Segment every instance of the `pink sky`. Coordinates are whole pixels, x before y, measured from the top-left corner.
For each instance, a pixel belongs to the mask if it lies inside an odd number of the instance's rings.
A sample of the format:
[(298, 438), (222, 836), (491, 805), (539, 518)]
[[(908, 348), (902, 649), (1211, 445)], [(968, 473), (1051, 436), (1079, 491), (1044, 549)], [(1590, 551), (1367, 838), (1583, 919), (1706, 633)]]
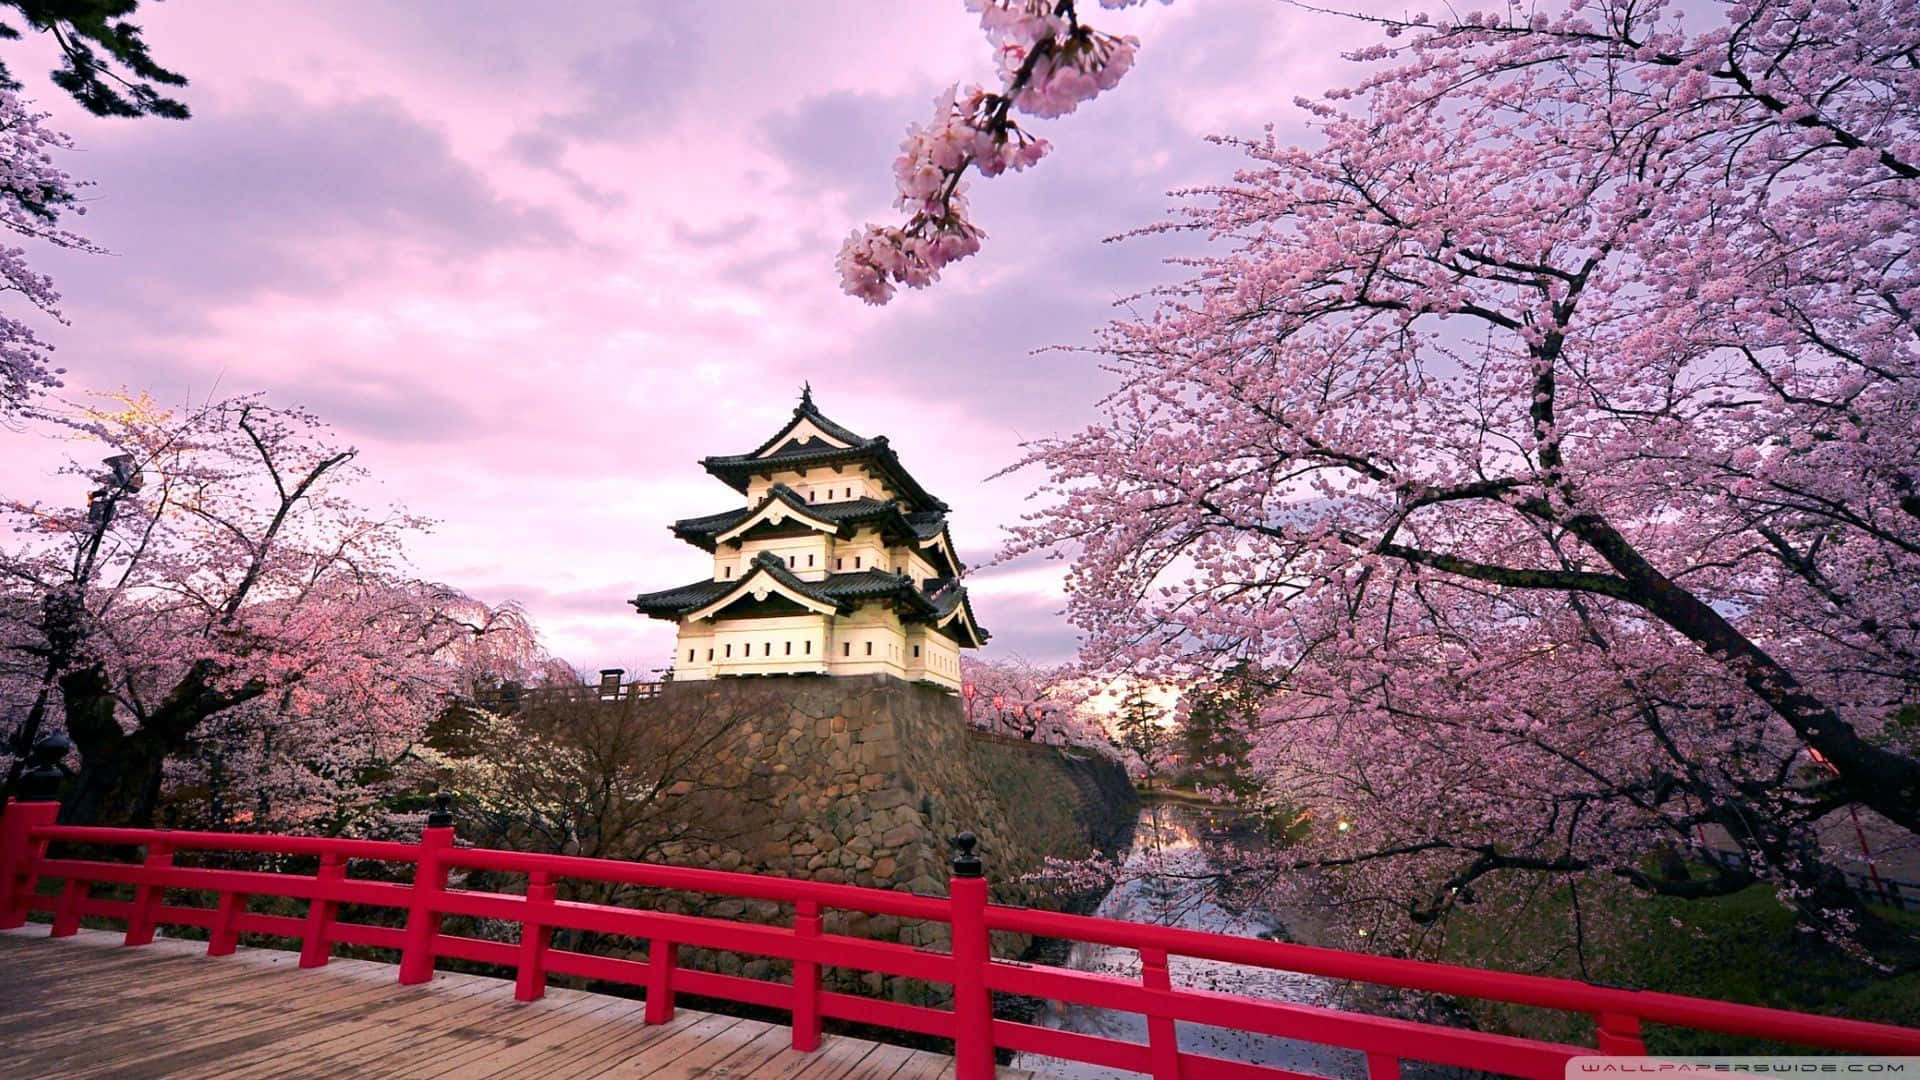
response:
[[(551, 649), (583, 669), (667, 664), (673, 628), (635, 615), (626, 598), (704, 576), (709, 557), (669, 537), (670, 520), (731, 508), (739, 497), (697, 467), (700, 456), (748, 451), (785, 420), (805, 379), (825, 414), (865, 435), (888, 434), (906, 466), (952, 509), (953, 536), (970, 564), (985, 563), (1038, 477), (987, 478), (1018, 458), (1020, 442), (1085, 424), (1108, 383), (1089, 357), (1033, 349), (1087, 341), (1118, 299), (1178, 275), (1159, 260), (1193, 245), (1163, 238), (1103, 245), (1103, 238), (1162, 217), (1168, 189), (1227, 180), (1239, 159), (1204, 135), (1301, 132), (1291, 100), (1352, 79), (1335, 52), (1362, 36), (1354, 25), (1266, 0), (1197, 1), (1111, 13), (1086, 4), (1094, 25), (1143, 39), (1139, 65), (1118, 88), (1064, 119), (1031, 125), (1058, 149), (1031, 173), (972, 185), (988, 246), (934, 287), (875, 310), (839, 293), (832, 258), (845, 234), (866, 220), (892, 220), (890, 167), (901, 133), (949, 83), (991, 78), (989, 50), (961, 0), (801, 4), (250, 3), (195, 0), (142, 6), (136, 18), (157, 61), (187, 75), (191, 121), (93, 119), (48, 85), (45, 42), (0, 45), (31, 96), (78, 145), (60, 164), (93, 186), (79, 228), (113, 255), (29, 250), (33, 265), (54, 275), (71, 327), (47, 326), (72, 397), (88, 389), (147, 389), (165, 403), (264, 390), (275, 403), (304, 403), (332, 423), (380, 483), (368, 500), (400, 503), (442, 523), (411, 548), (418, 572), (489, 600), (524, 603)], [(1054, 661), (1072, 653), (1075, 636), (1061, 618), (1058, 564), (981, 568), (970, 587), (995, 651)], [(0, 430), (8, 494), (78, 499), (49, 474), (60, 448)]]

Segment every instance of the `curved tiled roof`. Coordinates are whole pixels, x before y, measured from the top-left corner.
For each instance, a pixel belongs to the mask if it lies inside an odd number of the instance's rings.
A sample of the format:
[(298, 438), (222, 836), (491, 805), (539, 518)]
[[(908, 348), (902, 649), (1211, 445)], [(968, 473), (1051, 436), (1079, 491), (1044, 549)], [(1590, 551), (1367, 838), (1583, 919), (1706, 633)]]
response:
[(920, 511), (903, 515), (913, 530), (917, 539), (925, 541), (939, 535), (947, 526), (945, 513), (936, 511)]
[[(917, 541), (936, 535), (945, 527), (945, 515), (938, 511), (923, 511), (910, 515), (902, 514), (893, 500), (862, 499), (823, 503), (808, 501), (786, 484), (775, 484), (759, 504), (747, 508), (677, 521), (670, 528), (675, 536), (708, 551), (716, 550), (716, 538), (759, 513), (773, 500), (779, 499), (806, 516), (841, 527), (844, 537), (848, 527), (873, 522), (904, 537), (911, 537)], [(930, 533), (926, 531), (929, 519), (935, 524)]]
[(962, 611), (962, 618), (975, 639), (974, 645), (983, 645), (991, 636), (989, 632), (979, 626), (973, 613), (965, 587), (955, 578), (942, 578), (928, 581), (926, 594), (934, 610), (932, 621), (942, 623), (958, 609)]
[(736, 585), (735, 581), (703, 580), (674, 588), (641, 594), (629, 602), (642, 613), (655, 617), (677, 619), (679, 615), (703, 607), (724, 595)]
[[(903, 467), (885, 437), (865, 438), (828, 419), (814, 407), (810, 394), (804, 394), (789, 423), (756, 449), (746, 454), (713, 456), (702, 459), (701, 464), (710, 473), (740, 491), (745, 491), (755, 473), (857, 462), (868, 465), (883, 476), (918, 509), (944, 511), (950, 507), (924, 490)], [(790, 433), (804, 420), (834, 439), (849, 444), (838, 448), (816, 437), (803, 441), (788, 441)]]
[(911, 621), (935, 621), (946, 618), (956, 605), (965, 603), (965, 590), (950, 578), (932, 579), (940, 584), (934, 596), (922, 591), (908, 576), (879, 570), (832, 574), (819, 581), (805, 581), (793, 574), (779, 557), (764, 551), (752, 560), (749, 572), (736, 579), (718, 581), (704, 580), (675, 588), (639, 595), (629, 602), (641, 613), (663, 619), (676, 619), (717, 602), (735, 592), (748, 592), (753, 575), (763, 572), (792, 591), (845, 612), (865, 601), (892, 600), (901, 608), (901, 616)]

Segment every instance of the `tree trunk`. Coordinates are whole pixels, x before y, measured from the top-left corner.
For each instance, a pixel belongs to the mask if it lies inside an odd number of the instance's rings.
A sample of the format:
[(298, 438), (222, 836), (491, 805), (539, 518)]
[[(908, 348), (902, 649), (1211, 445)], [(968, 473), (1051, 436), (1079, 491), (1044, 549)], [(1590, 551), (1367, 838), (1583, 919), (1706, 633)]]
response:
[(158, 797), (164, 761), (169, 749), (155, 733), (141, 729), (129, 734), (121, 729), (110, 684), (103, 665), (94, 664), (67, 672), (60, 680), (68, 733), (80, 754), (81, 765), (73, 788), (61, 810), (60, 821), (65, 824), (150, 826)]
[(168, 752), (150, 732), (139, 731), (116, 741), (110, 749), (101, 748), (83, 755), (83, 762), (72, 792), (62, 806), (60, 821), (64, 824), (92, 824), (146, 827), (152, 826)]

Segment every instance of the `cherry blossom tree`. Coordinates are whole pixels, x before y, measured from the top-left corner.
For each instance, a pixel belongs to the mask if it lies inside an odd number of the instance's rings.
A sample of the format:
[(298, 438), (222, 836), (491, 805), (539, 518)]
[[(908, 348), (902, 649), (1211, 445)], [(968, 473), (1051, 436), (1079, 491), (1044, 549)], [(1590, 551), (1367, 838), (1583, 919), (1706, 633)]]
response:
[(1309, 807), (1315, 856), (1352, 872), (1355, 892), (1430, 921), (1491, 874), (1599, 875), (1675, 896), (1715, 895), (1769, 880), (1811, 920), (1844, 932), (1849, 902), (1815, 824), (1850, 807), (1920, 832), (1920, 266), (1920, 8), (1899, 1), (1741, 0), (1683, 12), (1676, 3), (1573, 0), (1559, 9), (1383, 21), (1357, 86), (1305, 102), (1316, 144), (1234, 139), (1249, 161), (1231, 182), (1193, 194), (1179, 223), (1212, 237), (1216, 248), (1147, 315), (1110, 325), (1098, 352), (1124, 379), (1091, 428), (1031, 447), (1052, 505), (1015, 531), (1011, 551), (1070, 554), (1070, 609), (1095, 664), (1190, 680), (1248, 661), (1275, 679), (1252, 759)]
[(451, 589), (412, 579), (404, 572), (402, 542), (427, 523), (403, 512), (370, 513), (352, 501), (356, 451), (332, 443), (324, 426), (309, 413), (239, 397), (179, 415), (142, 398), (120, 397), (66, 419), (70, 432), (111, 453), (105, 473), (75, 463), (67, 471), (97, 485), (86, 509), (0, 502), (15, 524), (20, 546), (0, 554), (0, 607), (12, 676), (1, 682), (21, 718), (12, 738), (15, 751), (58, 723), (80, 751), (80, 769), (64, 812), (70, 820), (152, 820), (169, 767), (180, 782), (206, 789), (215, 819), (338, 820), (365, 802), (353, 789), (391, 768), (459, 684), (479, 669), (532, 662), (538, 649), (517, 609), (493, 610)]
[(989, 659), (966, 654), (961, 660), (963, 684), (973, 692), (965, 710), (970, 723), (983, 730), (1052, 745), (1079, 746), (1111, 751), (1112, 747), (1091, 682), (1079, 677), (1072, 664), (1039, 665), (1017, 654), (1002, 654)]
[[(16, 235), (68, 248), (97, 251), (84, 237), (60, 226), (64, 213), (85, 213), (75, 202), (81, 185), (53, 164), (52, 151), (71, 148), (68, 137), (43, 125), (48, 114), (34, 112), (13, 90), (0, 86), (0, 213), (0, 226)], [(0, 312), (0, 421), (13, 420), (32, 395), (59, 384), (58, 371), (50, 363), (51, 346), (37, 335), (33, 327), (15, 315)], [(23, 247), (0, 245), (0, 292), (14, 293), (44, 316), (61, 323), (58, 298), (50, 277), (31, 270)]]
[[(998, 89), (956, 85), (936, 97), (930, 122), (910, 128), (894, 166), (897, 195), (895, 206), (909, 215), (902, 227), (869, 225), (850, 234), (836, 259), (844, 291), (874, 305), (884, 304), (894, 295), (896, 283), (919, 289), (935, 282), (943, 266), (977, 252), (986, 233), (969, 219), (964, 179), (970, 170), (985, 178), (1025, 169), (1045, 157), (1050, 144), (1021, 127), (1014, 113), (1048, 119), (1069, 114), (1085, 101), (1114, 86), (1132, 65), (1138, 39), (1104, 33), (1080, 21), (1075, 0), (967, 0), (992, 46), (1002, 79)], [(1144, 0), (1100, 0), (1108, 9), (1131, 6)]]
[[(189, 114), (185, 104), (162, 95), (154, 86), (185, 86), (186, 78), (157, 64), (147, 50), (138, 27), (125, 20), (137, 8), (137, 0), (8, 0), (0, 6), (18, 9), (28, 30), (49, 35), (60, 49), (63, 65), (50, 74), (53, 82), (94, 115), (129, 117), (152, 115), (184, 120)], [(7, 66), (0, 62), (0, 227), (20, 236), (66, 248), (97, 252), (101, 250), (61, 224), (63, 215), (86, 213), (76, 198), (84, 186), (54, 164), (53, 151), (72, 149), (69, 137), (44, 125), (48, 113), (33, 111)], [(58, 384), (60, 371), (50, 363), (51, 346), (16, 315), (0, 312), (0, 422), (15, 421), (30, 396)], [(51, 278), (28, 267), (24, 248), (0, 245), (0, 292), (14, 292), (45, 317), (64, 324)], [(20, 39), (20, 29), (0, 18), (0, 40)]]

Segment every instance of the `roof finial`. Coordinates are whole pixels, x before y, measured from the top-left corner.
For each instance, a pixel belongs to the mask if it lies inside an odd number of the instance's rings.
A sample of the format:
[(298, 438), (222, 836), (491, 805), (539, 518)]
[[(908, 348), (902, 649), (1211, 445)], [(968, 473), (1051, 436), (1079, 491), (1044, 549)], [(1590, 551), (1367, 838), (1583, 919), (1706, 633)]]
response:
[(803, 381), (803, 387), (799, 406), (801, 410), (813, 411), (814, 407), (811, 395), (810, 381)]

